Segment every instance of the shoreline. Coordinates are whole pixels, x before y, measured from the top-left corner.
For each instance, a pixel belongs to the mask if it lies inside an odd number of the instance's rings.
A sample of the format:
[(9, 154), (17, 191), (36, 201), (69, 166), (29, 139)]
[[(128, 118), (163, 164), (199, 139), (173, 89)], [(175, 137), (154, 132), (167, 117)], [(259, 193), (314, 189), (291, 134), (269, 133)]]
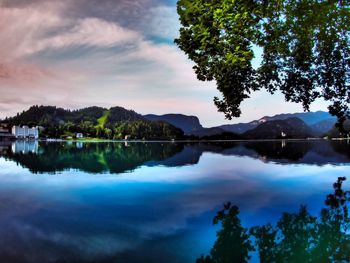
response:
[(306, 141), (349, 141), (350, 138), (307, 138), (305, 139), (248, 139), (226, 140), (119, 140), (97, 139), (77, 139), (79, 140), (73, 139), (69, 140), (61, 139), (53, 139), (47, 140), (43, 139), (33, 140), (25, 140), (21, 139), (9, 140), (12, 141), (25, 141), (30, 142), (34, 141), (43, 142), (72, 142), (95, 143), (104, 143), (108, 142), (123, 143), (190, 143), (213, 142), (270, 142), (294, 141), (296, 142), (301, 141), (299, 142)]

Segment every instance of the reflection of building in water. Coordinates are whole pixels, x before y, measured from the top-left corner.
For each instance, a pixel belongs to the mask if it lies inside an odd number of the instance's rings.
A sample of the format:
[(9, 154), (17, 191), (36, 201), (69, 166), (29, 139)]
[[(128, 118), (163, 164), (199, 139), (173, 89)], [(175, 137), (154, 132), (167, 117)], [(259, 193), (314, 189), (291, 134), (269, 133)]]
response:
[(21, 126), (13, 126), (12, 129), (12, 134), (17, 138), (21, 138), (38, 139), (39, 137), (39, 131), (38, 127), (30, 128), (27, 126), (19, 127)]
[(78, 149), (82, 149), (83, 147), (83, 143), (81, 142), (77, 142), (76, 145), (77, 150)]
[(28, 141), (20, 140), (12, 143), (11, 149), (13, 153), (38, 153), (38, 147), (39, 149), (38, 141)]
[(286, 140), (282, 140), (281, 142), (281, 146), (283, 149), (286, 145)]

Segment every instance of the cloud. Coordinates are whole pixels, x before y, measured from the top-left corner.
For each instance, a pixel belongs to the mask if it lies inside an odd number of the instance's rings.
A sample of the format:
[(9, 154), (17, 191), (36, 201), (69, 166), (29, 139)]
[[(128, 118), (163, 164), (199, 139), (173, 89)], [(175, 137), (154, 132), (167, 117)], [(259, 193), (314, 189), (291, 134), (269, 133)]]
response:
[(23, 65), (19, 64), (8, 64), (0, 63), (0, 81), (3, 80), (10, 79), (18, 81), (25, 81), (26, 83), (34, 81), (39, 78), (41, 79), (47, 77), (48, 77), (52, 74), (50, 72), (44, 69), (38, 67), (34, 65), (24, 64)]
[[(197, 115), (202, 119), (205, 126), (215, 125), (225, 122), (223, 114), (218, 113), (212, 101), (213, 97), (219, 95), (214, 83), (205, 83), (197, 80), (192, 68), (193, 64), (187, 58), (185, 54), (174, 45), (172, 39), (177, 36), (179, 24), (175, 6), (169, 6), (161, 0), (50, 0), (2, 0), (0, 4), (0, 41), (2, 45), (0, 52), (0, 93), (4, 94), (0, 100), (2, 109), (9, 109), (1, 112), (0, 118), (10, 115), (29, 107), (30, 103), (39, 104), (52, 104), (63, 107), (78, 108), (92, 105), (111, 106), (119, 105), (145, 113), (158, 113), (179, 112), (191, 115)], [(274, 102), (270, 103), (271, 107), (266, 107), (266, 94), (258, 93), (243, 105), (244, 120), (252, 120), (275, 111)], [(294, 105), (286, 104), (282, 98), (279, 103), (281, 111), (298, 108)], [(7, 101), (13, 102), (6, 106)], [(18, 99), (18, 104), (12, 103)]]
[(107, 47), (132, 41), (136, 41), (140, 36), (137, 32), (126, 29), (120, 26), (116, 23), (106, 21), (102, 19), (92, 17), (86, 18), (65, 17), (62, 13), (63, 6), (54, 3), (50, 5), (46, 5), (45, 11), (39, 6), (31, 6), (23, 8), (0, 8), (0, 39), (3, 46), (0, 55), (2, 60), (7, 60), (30, 55), (37, 52), (52, 48), (65, 48), (71, 46), (76, 46), (83, 45), (101, 47)]
[(78, 22), (66, 32), (63, 32), (52, 37), (45, 38), (39, 41), (29, 53), (33, 53), (47, 49), (58, 48), (65, 48), (73, 46), (109, 47), (137, 41), (141, 38), (138, 33), (125, 29), (114, 23), (110, 23), (101, 19), (93, 18), (87, 18), (76, 21)]
[(30, 46), (33, 41), (37, 36), (43, 27), (47, 28), (52, 26), (58, 22), (55, 18), (47, 13), (42, 14), (37, 10), (28, 9), (8, 8), (0, 8), (0, 42), (2, 43), (2, 47), (0, 51), (0, 57), (2, 61), (11, 61), (18, 58), (23, 56), (24, 51), (23, 50)]
[(159, 5), (161, 6), (156, 6), (149, 9), (148, 13), (146, 15), (145, 20), (147, 21), (144, 25), (143, 29), (146, 34), (151, 36), (156, 37), (167, 39), (171, 42), (178, 37), (178, 32), (180, 27), (179, 18), (175, 7), (171, 6)]
[[(17, 1), (17, 5), (0, 8), (0, 12), (6, 20), (7, 25), (5, 29), (0, 31), (0, 37), (8, 48), (1, 54), (9, 63), (3, 65), (0, 92), (7, 92), (7, 98), (2, 98), (3, 108), (7, 100), (15, 101), (17, 96), (21, 110), (31, 105), (24, 105), (18, 94), (27, 97), (30, 102), (35, 101), (39, 104), (55, 104), (59, 106), (75, 108), (98, 104), (108, 106), (120, 105), (143, 112), (180, 111), (191, 114), (195, 108), (209, 108), (212, 96), (208, 96), (207, 106), (198, 96), (191, 104), (191, 98), (186, 98), (192, 89), (206, 93), (205, 84), (197, 81), (192, 70), (192, 65), (183, 53), (174, 46), (149, 40), (146, 31), (154, 31), (154, 35), (165, 36), (169, 33), (164, 31), (170, 24), (166, 22), (166, 17), (172, 12), (170, 7), (150, 5), (147, 11), (149, 15), (138, 21), (139, 25), (121, 26), (126, 23), (117, 17), (114, 21), (106, 17), (97, 17), (101, 14), (92, 10), (87, 6), (81, 5), (82, 11), (78, 16), (76, 3), (83, 3), (83, 1), (72, 2), (64, 1), (60, 2), (48, 1), (43, 9), (40, 1), (32, 1), (32, 5), (25, 5), (25, 2)], [(127, 1), (121, 1), (116, 5), (117, 13), (124, 18), (128, 8), (134, 7), (138, 9), (147, 1), (137, 1), (132, 4)], [(25, 80), (32, 79), (32, 83), (25, 83), (10, 85), (9, 80), (15, 81), (18, 76), (22, 76)], [(112, 9), (112, 1), (104, 1), (98, 9), (105, 8)], [(11, 107), (10, 111), (2, 112), (3, 116), (15, 113), (18, 109)], [(163, 19), (159, 32), (152, 29)], [(49, 98), (43, 99), (44, 94), (50, 94)], [(6, 76), (7, 85), (3, 85)], [(186, 106), (179, 106), (182, 101)], [(98, 89), (99, 97), (95, 96)], [(21, 43), (16, 47), (14, 43)], [(93, 11), (96, 17), (91, 16)], [(141, 31), (136, 30), (143, 27)], [(119, 10), (124, 7), (124, 11)]]
[[(175, 9), (161, 5), (155, 1), (144, 0), (132, 1), (99, 1), (99, 5), (94, 1), (79, 0), (75, 1), (17, 1), (3, 1), (0, 10), (0, 36), (3, 47), (0, 51), (0, 58), (2, 62), (0, 69), (0, 93), (7, 95), (1, 98), (2, 108), (9, 109), (1, 112), (2, 117), (9, 116), (30, 106), (30, 103), (41, 104), (54, 104), (58, 106), (77, 108), (97, 104), (105, 106), (119, 105), (146, 113), (155, 112), (177, 111), (190, 114), (197, 113), (202, 109), (206, 110), (212, 106), (212, 92), (205, 101), (199, 94), (205, 95), (211, 90), (211, 86), (197, 81), (192, 69), (192, 65), (183, 53), (172, 44), (160, 43), (149, 38), (150, 35), (162, 38), (169, 38), (176, 29), (172, 24), (176, 19)], [(144, 16), (136, 18), (140, 13)], [(13, 102), (6, 106), (7, 101)], [(95, 9), (91, 6), (94, 2)]]

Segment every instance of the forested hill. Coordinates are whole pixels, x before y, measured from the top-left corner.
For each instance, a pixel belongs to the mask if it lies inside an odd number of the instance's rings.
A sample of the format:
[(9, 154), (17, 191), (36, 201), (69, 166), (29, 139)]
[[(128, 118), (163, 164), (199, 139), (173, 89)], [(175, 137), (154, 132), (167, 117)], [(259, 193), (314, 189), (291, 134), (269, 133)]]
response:
[(88, 121), (95, 125), (100, 124), (112, 124), (116, 122), (123, 121), (130, 121), (145, 120), (141, 115), (131, 110), (127, 110), (121, 107), (114, 107), (109, 109), (95, 106), (71, 111), (72, 110), (67, 110), (53, 106), (32, 106), (27, 110), (20, 113), (13, 117), (6, 119), (9, 123), (17, 125), (35, 125), (44, 126), (60, 124), (67, 123), (65, 122), (79, 123), (83, 121)]
[(57, 138), (61, 137), (74, 137), (76, 133), (82, 133), (86, 136), (91, 137), (111, 139), (123, 139), (127, 135), (134, 139), (171, 139), (182, 138), (183, 132), (181, 129), (177, 128), (166, 122), (152, 122), (147, 120), (141, 115), (132, 110), (128, 110), (121, 107), (113, 107), (109, 109), (95, 106), (76, 110), (67, 110), (53, 106), (32, 106), (27, 110), (20, 113), (13, 117), (4, 120), (11, 125), (18, 125), (39, 126), (43, 127), (41, 134), (44, 136)]
[(175, 126), (176, 127), (180, 128), (187, 134), (193, 134), (198, 131), (202, 130), (203, 128), (197, 116), (189, 116), (181, 114), (170, 114), (158, 115), (152, 114), (148, 114), (143, 116), (145, 118), (151, 121), (164, 121), (169, 123)]

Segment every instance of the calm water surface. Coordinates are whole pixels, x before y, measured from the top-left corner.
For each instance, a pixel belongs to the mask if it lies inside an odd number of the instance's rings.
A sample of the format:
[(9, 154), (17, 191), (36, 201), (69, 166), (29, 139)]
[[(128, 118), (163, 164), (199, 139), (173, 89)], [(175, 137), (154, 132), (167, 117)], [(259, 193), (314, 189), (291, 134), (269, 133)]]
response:
[[(230, 201), (239, 207), (241, 223), (245, 227), (277, 222), (283, 212), (297, 212), (301, 204), (307, 205), (309, 213), (317, 216), (325, 204), (326, 195), (332, 192), (332, 185), (339, 176), (350, 176), (350, 144), (346, 141), (301, 141), (196, 143), (44, 143), (19, 141), (14, 143), (0, 142), (0, 262), (129, 262), (168, 262), (195, 263), (197, 258), (209, 253), (216, 239), (216, 234), (221, 224), (213, 225), (213, 218), (225, 202)], [(251, 252), (251, 262), (258, 262), (257, 253)], [(350, 189), (350, 183), (345, 181), (344, 188)]]

